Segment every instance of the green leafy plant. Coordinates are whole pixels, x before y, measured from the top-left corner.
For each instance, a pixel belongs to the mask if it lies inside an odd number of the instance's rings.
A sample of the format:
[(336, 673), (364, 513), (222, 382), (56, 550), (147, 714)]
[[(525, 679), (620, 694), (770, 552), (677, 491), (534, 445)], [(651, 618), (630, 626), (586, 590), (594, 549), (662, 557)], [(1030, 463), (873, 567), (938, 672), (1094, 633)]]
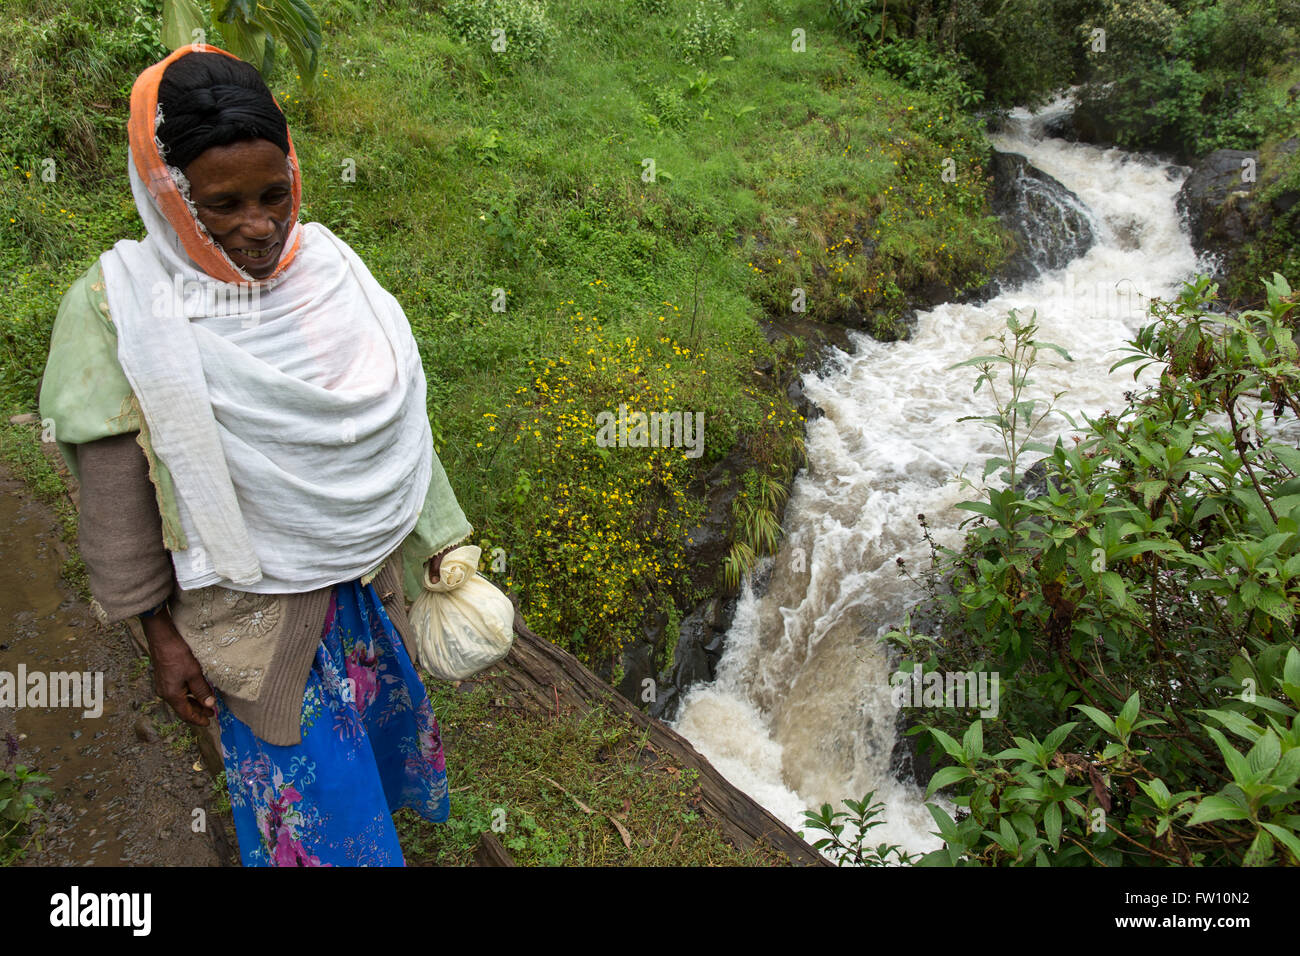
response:
[[(1122, 145), (1169, 150), (1186, 156), (1203, 154), (1217, 148), (1251, 148), (1257, 145), (1270, 125), (1286, 113), (1285, 104), (1272, 102), (1267, 95), (1270, 73), (1277, 65), (1293, 61), (1297, 35), (1295, 25), (1300, 6), (1293, 0), (1219, 0), (1215, 3), (1175, 4), (1156, 0), (1142, 4), (1104, 0), (1079, 28), (1083, 38), (1104, 30), (1105, 44), (1081, 43), (1089, 59), (1089, 79), (1079, 100), (1085, 113), (1100, 121), (1101, 131)], [(1123, 57), (1111, 55), (1116, 48), (1127, 51)]]
[(225, 49), (256, 67), (265, 77), (274, 67), (278, 45), (287, 48), (304, 86), (310, 89), (316, 77), (322, 41), (321, 23), (305, 0), (212, 0), (210, 20), (197, 0), (162, 0), (161, 40), (170, 51), (194, 43), (209, 42), (209, 31), (215, 31)]
[(816, 810), (804, 811), (804, 824), (809, 830), (829, 834), (811, 843), (814, 848), (831, 856), (839, 866), (849, 865), (864, 866), (906, 865), (915, 861), (915, 857), (895, 845), (884, 843), (873, 845), (867, 843), (871, 830), (885, 822), (877, 818), (884, 812), (884, 804), (874, 800), (875, 793), (871, 791), (860, 801), (844, 800), (845, 811), (834, 811), (829, 803)]
[(724, 580), (729, 587), (736, 587), (747, 572), (753, 569), (759, 558), (776, 552), (782, 532), (777, 514), (788, 493), (787, 487), (772, 476), (750, 469), (742, 477), (746, 489), (733, 500), (732, 510), (735, 521), (735, 541), (724, 562)]
[(0, 767), (0, 866), (7, 866), (25, 855), (32, 842), (39, 838), (39, 830), (32, 827), (33, 820), (41, 813), (39, 801), (53, 797), (53, 791), (44, 785), (50, 778), (20, 763), (12, 763), (18, 747), (16, 741), (10, 736), (7, 741), (8, 756), (4, 765)]
[(701, 0), (692, 7), (689, 14), (676, 32), (676, 52), (686, 61), (692, 63), (702, 63), (733, 53), (738, 26), (735, 14), (744, 4), (736, 4), (730, 13), (719, 0)]
[[(1073, 360), (1061, 346), (1037, 340), (1036, 312), (1027, 324), (1019, 320), (1015, 310), (1011, 310), (1006, 321), (1007, 331), (997, 336), (989, 336), (984, 340), (998, 342), (1001, 349), (995, 354), (976, 356), (955, 364), (950, 368), (975, 367), (980, 370), (972, 390), (977, 394), (986, 383), (995, 406), (995, 413), (984, 416), (964, 416), (957, 421), (981, 421), (1001, 439), (1005, 457), (995, 456), (987, 460), (983, 475), (985, 479), (998, 468), (1005, 469), (1002, 477), (1008, 485), (1015, 485), (1020, 460), (1027, 451), (1051, 451), (1032, 439), (1063, 393), (1057, 393), (1045, 406), (1036, 398), (1027, 396), (1030, 370), (1037, 364), (1039, 349), (1051, 350), (1069, 362)], [(1005, 369), (1008, 375), (1005, 392), (999, 396), (998, 369)]]
[[(1277, 274), (1265, 285), (1267, 307), (1235, 314), (1216, 311), (1217, 289), (1207, 277), (1188, 284), (1173, 301), (1159, 301), (1115, 368), (1158, 369), (1159, 377), (1128, 394), (1123, 412), (1087, 420), (1073, 448), (1058, 440), (1042, 463), (1042, 492), (1033, 498), (1019, 485), (986, 490), (983, 500), (963, 504), (977, 516), (961, 550), (935, 548), (940, 641), (921, 640), (906, 627), (887, 638), (926, 669), (991, 669), (1002, 675), (999, 721), (966, 725), (955, 711), (937, 710), (910, 728), (942, 764), (929, 783), (930, 794), (947, 787), (958, 814), (930, 807), (947, 846), (921, 862), (953, 865), (1247, 865), (1300, 862), (1300, 732), (1295, 719), (1300, 693), (1300, 648), (1295, 637), (1300, 594), (1300, 454), (1279, 430), (1300, 417), (1300, 349), (1294, 339), (1297, 300), (1286, 280)], [(1010, 430), (1034, 409), (1016, 391), (996, 393), (997, 414), (984, 420), (1000, 429), (1013, 466), (1021, 443)], [(1013, 344), (1004, 350), (1009, 366), (1028, 374), (1036, 355)]]
[(699, 68), (693, 78), (688, 74), (678, 74), (679, 78), (687, 84), (684, 96), (702, 98), (716, 82), (718, 78), (704, 70)]
[(540, 0), (449, 0), (442, 10), (451, 34), (479, 47), (509, 70), (519, 64), (544, 61), (553, 53), (557, 32), (548, 16), (546, 4)]
[(503, 255), (512, 261), (517, 261), (524, 249), (515, 221), (507, 209), (494, 203), (486, 214), (480, 216), (486, 233)]

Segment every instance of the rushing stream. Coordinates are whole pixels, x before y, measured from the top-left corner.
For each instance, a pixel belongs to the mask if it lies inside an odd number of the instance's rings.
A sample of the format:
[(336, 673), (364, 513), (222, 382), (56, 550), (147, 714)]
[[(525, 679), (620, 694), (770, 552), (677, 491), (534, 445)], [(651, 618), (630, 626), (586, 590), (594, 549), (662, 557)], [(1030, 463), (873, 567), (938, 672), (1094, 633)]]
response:
[[(884, 839), (915, 852), (940, 846), (917, 786), (890, 776), (898, 713), (890, 698), (890, 662), (875, 636), (897, 623), (919, 593), (895, 566), (900, 555), (915, 572), (929, 565), (916, 515), (922, 512), (942, 544), (959, 543), (958, 525), (969, 514), (953, 507), (973, 494), (951, 479), (962, 472), (978, 480), (987, 457), (996, 451), (993, 434), (959, 417), (991, 412), (985, 391), (971, 395), (975, 371), (948, 367), (976, 354), (997, 350), (982, 340), (1003, 330), (1008, 310), (1037, 314), (1040, 339), (1064, 346), (1075, 361), (1044, 363), (1032, 377), (1038, 396), (1065, 390), (1061, 408), (1093, 414), (1119, 406), (1132, 381), (1129, 369), (1107, 374), (1119, 348), (1144, 319), (1147, 297), (1169, 297), (1196, 269), (1196, 259), (1174, 204), (1185, 170), (1124, 152), (1042, 137), (1042, 124), (1063, 102), (1034, 115), (1017, 110), (1004, 130), (991, 138), (996, 149), (1019, 153), (1079, 196), (1097, 240), (1086, 253), (980, 305), (947, 303), (921, 315), (911, 340), (885, 344), (857, 335), (855, 355), (838, 354), (834, 370), (805, 380), (807, 395), (826, 412), (807, 426), (808, 465), (792, 487), (781, 552), (760, 569), (758, 590), (745, 586), (714, 683), (695, 685), (684, 699), (675, 725), (723, 774), (798, 830), (806, 808), (860, 798), (870, 789), (886, 804), (885, 825), (873, 832), (872, 844)], [(1069, 431), (1062, 418), (1050, 424), (1059, 435)]]

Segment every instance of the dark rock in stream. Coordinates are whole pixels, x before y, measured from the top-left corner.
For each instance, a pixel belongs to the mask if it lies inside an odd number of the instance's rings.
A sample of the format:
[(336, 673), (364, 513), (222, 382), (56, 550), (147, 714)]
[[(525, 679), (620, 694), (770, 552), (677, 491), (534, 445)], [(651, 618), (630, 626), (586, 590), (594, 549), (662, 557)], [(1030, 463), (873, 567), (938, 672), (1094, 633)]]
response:
[(1196, 252), (1226, 259), (1243, 243), (1270, 227), (1274, 218), (1288, 213), (1300, 200), (1300, 190), (1285, 190), (1266, 203), (1260, 198), (1281, 174), (1286, 159), (1300, 149), (1300, 139), (1293, 137), (1279, 145), (1272, 155), (1264, 156), (1257, 150), (1215, 150), (1195, 165), (1178, 194), (1178, 209), (1187, 222)]
[(1219, 149), (1214, 151), (1197, 164), (1179, 191), (1177, 203), (1179, 212), (1188, 223), (1194, 247), (1198, 252), (1221, 253), (1226, 247), (1238, 245), (1246, 238), (1251, 193), (1254, 189), (1259, 151)]
[(1022, 154), (994, 151), (992, 160), (993, 190), (992, 207), (1016, 236), (1017, 249), (987, 289), (992, 293), (999, 286), (1023, 282), (1042, 272), (1062, 268), (1072, 260), (1086, 253), (1096, 240), (1088, 211), (1075, 194), (1053, 177), (1035, 167)]
[(734, 615), (736, 601), (734, 597), (726, 599), (715, 596), (704, 601), (681, 621), (673, 654), (673, 665), (663, 674), (660, 686), (666, 688), (660, 691), (650, 709), (650, 715), (666, 721), (674, 718), (682, 695), (695, 681), (713, 681), (716, 677), (716, 669), (724, 648), (726, 632)]

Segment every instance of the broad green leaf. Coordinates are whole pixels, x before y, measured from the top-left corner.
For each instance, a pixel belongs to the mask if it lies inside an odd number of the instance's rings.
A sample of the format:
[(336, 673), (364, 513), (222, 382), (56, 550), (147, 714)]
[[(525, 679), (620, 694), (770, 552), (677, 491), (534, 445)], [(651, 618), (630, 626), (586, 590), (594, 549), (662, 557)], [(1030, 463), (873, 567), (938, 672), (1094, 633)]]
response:
[(964, 767), (954, 766), (949, 766), (938, 769), (932, 776), (927, 788), (926, 797), (930, 797), (939, 789), (971, 776), (971, 771)]
[(1249, 741), (1253, 745), (1258, 739), (1263, 730), (1259, 725), (1250, 720), (1242, 714), (1234, 711), (1220, 710), (1206, 710), (1201, 712), (1217, 720), (1231, 731)]
[(1256, 778), (1261, 778), (1272, 771), (1277, 764), (1281, 756), (1281, 742), (1270, 727), (1247, 754), (1247, 761)]
[(1268, 865), (1273, 855), (1273, 841), (1268, 831), (1261, 829), (1257, 833), (1255, 838), (1242, 860), (1242, 865), (1246, 867), (1255, 867)]
[(162, 10), (161, 41), (166, 48), (173, 51), (194, 42), (195, 36), (193, 31), (205, 29), (207, 24), (202, 10), (196, 0), (164, 0)]
[(1069, 722), (1053, 730), (1048, 736), (1043, 744), (1044, 749), (1050, 754), (1056, 752), (1062, 743), (1073, 729), (1078, 726), (1078, 722)]
[(1054, 802), (1049, 804), (1044, 814), (1044, 824), (1047, 836), (1054, 849), (1059, 849), (1062, 824), (1061, 812), (1059, 803)]
[(1292, 684), (1300, 685), (1300, 651), (1293, 647), (1288, 649), (1285, 661), (1283, 675), (1285, 681)]
[(1207, 731), (1218, 746), (1223, 755), (1228, 768), (1235, 782), (1240, 786), (1252, 782), (1255, 778), (1245, 757), (1230, 744), (1220, 731), (1208, 726)]
[(1293, 787), (1300, 778), (1300, 746), (1295, 746), (1283, 754), (1273, 771), (1270, 781), (1275, 785), (1285, 790)]
[(1075, 709), (1080, 710), (1102, 729), (1112, 736), (1118, 736), (1114, 722), (1112, 718), (1097, 708), (1088, 705), (1076, 704)]
[(1217, 795), (1211, 795), (1202, 799), (1187, 822), (1187, 826), (1195, 826), (1223, 819), (1232, 820), (1249, 819), (1249, 811), (1225, 797)]
[(940, 834), (947, 843), (960, 846), (962, 843), (956, 822), (944, 809), (932, 803), (927, 803), (926, 806), (939, 828)]
[(983, 753), (982, 721), (976, 720), (971, 723), (963, 737), (962, 748), (967, 760), (972, 762)]
[(1124, 606), (1126, 598), (1126, 588), (1123, 578), (1117, 573), (1113, 571), (1105, 571), (1100, 576), (1101, 583), (1117, 604)]
[(1295, 833), (1284, 828), (1274, 823), (1263, 823), (1262, 827), (1284, 844), (1290, 851), (1296, 860), (1300, 862), (1300, 840)]
[(1121, 710), (1120, 716), (1132, 727), (1137, 718), (1140, 707), (1140, 699), (1139, 692), (1135, 691), (1128, 699)]
[(948, 755), (955, 760), (962, 760), (964, 756), (961, 745), (952, 737), (940, 729), (931, 727), (929, 731), (934, 738), (938, 741)]
[(1156, 778), (1149, 782), (1139, 780), (1138, 785), (1152, 800), (1155, 805), (1162, 810), (1168, 807), (1170, 800), (1170, 792), (1162, 780)]

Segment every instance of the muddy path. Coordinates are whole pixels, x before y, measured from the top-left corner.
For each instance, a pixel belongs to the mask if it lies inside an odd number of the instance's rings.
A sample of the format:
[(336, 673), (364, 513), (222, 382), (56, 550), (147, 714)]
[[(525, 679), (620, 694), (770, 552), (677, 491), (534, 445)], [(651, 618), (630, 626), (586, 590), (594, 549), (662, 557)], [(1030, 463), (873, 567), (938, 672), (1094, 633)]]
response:
[[(102, 627), (85, 603), (62, 580), (61, 569), (67, 553), (54, 512), (33, 497), (26, 486), (0, 471), (0, 675), (26, 676), (28, 703), (39, 703), (32, 675), (77, 672), (85, 696), (77, 706), (20, 706), (0, 704), (0, 765), (5, 762), (9, 745), (18, 744), (14, 760), (49, 775), (55, 797), (46, 803), (41, 835), (18, 866), (178, 865), (215, 866), (238, 864), (228, 812), (219, 810), (210, 775), (203, 769), (195, 742), (153, 692), (149, 669), (124, 626)], [(47, 691), (46, 704), (57, 703)]]

